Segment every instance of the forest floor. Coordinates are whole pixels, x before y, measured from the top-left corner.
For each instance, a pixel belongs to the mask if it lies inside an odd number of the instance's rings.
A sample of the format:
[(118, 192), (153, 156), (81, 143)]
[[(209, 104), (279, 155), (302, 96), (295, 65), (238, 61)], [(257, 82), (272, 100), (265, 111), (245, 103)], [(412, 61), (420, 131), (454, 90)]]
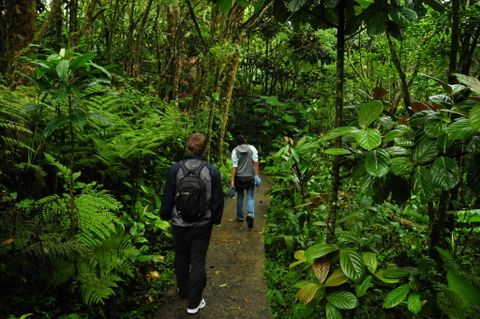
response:
[(265, 225), (266, 209), (270, 199), (266, 193), (272, 186), (264, 175), (262, 178), (262, 183), (255, 195), (255, 217), (253, 229), (248, 229), (246, 222), (240, 223), (236, 221), (236, 198), (226, 198), (224, 211), (221, 225), (214, 227), (207, 256), (207, 285), (203, 294), (206, 301), (206, 307), (193, 316), (186, 313), (187, 305), (186, 301), (174, 293), (160, 305), (155, 315), (150, 319), (170, 319), (191, 318), (214, 319), (267, 319), (272, 318), (267, 298), (267, 288), (263, 273), (264, 255), (263, 230)]

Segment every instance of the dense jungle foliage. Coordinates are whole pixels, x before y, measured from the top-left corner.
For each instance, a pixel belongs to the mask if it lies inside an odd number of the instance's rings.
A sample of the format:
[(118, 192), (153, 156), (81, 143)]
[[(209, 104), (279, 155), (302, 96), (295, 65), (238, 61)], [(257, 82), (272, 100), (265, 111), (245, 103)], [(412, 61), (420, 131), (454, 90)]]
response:
[(158, 214), (165, 172), (174, 161), (183, 157), (185, 138), (195, 130), (208, 135), (207, 158), (220, 168), (227, 189), (228, 185), (230, 144), (234, 135), (241, 132), (260, 150), (262, 170), (273, 182), (265, 232), (266, 272), (273, 318), (480, 318), (480, 198), (480, 2), (476, 0), (414, 0), (410, 1), (362, 0), (137, 0), (0, 0), (0, 318), (146, 318), (174, 285), (171, 228)]

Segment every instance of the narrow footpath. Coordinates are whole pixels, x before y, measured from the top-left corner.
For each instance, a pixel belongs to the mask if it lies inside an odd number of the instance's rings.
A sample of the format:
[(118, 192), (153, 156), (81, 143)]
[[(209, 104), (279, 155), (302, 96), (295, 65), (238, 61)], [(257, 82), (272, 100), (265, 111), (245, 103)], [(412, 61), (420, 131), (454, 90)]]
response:
[(236, 221), (236, 198), (226, 198), (222, 224), (214, 227), (207, 257), (207, 286), (204, 291), (204, 296), (207, 306), (195, 315), (187, 315), (186, 310), (186, 301), (177, 296), (173, 297), (159, 307), (158, 311), (151, 319), (168, 319), (191, 318), (216, 319), (272, 319), (267, 297), (267, 288), (263, 273), (264, 252), (263, 237), (263, 230), (265, 223), (265, 214), (269, 199), (265, 194), (271, 187), (266, 177), (262, 175), (262, 185), (256, 190), (255, 199), (255, 217), (253, 229), (248, 229), (246, 222), (240, 223)]

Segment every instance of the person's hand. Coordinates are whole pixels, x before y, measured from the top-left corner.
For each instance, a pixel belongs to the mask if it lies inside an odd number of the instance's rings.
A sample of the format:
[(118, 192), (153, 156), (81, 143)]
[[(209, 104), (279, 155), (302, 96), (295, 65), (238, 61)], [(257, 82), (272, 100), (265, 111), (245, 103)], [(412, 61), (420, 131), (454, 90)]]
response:
[(234, 197), (235, 195), (235, 189), (234, 187), (230, 187), (228, 192), (228, 196), (230, 197)]
[(256, 174), (254, 178), (255, 182), (255, 186), (258, 187), (259, 187), (262, 181), (261, 180), (259, 176), (257, 175)]

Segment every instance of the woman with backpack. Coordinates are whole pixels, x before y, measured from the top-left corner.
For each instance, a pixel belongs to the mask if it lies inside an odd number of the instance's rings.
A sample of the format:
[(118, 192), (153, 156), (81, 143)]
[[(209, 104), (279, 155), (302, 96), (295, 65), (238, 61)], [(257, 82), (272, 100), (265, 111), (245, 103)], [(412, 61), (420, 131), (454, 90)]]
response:
[(160, 213), (163, 220), (172, 220), (172, 226), (175, 255), (175, 271), (179, 296), (188, 299), (187, 314), (195, 314), (207, 305), (202, 293), (206, 285), (206, 275), (205, 266), (208, 247), (212, 231), (213, 224), (219, 225), (223, 214), (224, 200), (220, 172), (214, 167), (206, 162), (203, 156), (206, 148), (206, 136), (200, 133), (195, 133), (188, 140), (186, 146), (186, 155), (183, 160), (175, 163), (168, 171), (166, 175), (166, 181)]

